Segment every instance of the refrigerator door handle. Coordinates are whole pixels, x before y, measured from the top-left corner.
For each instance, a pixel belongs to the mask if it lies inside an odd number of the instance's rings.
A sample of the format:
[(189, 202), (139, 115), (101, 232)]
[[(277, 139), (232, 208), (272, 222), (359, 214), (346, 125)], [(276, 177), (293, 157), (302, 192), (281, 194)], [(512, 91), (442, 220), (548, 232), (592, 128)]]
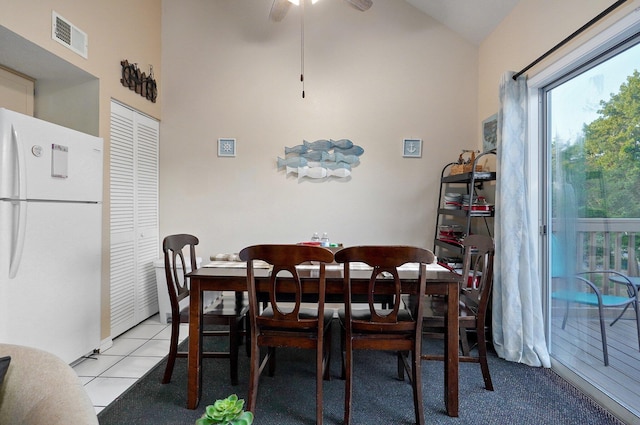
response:
[(24, 245), (26, 228), (27, 202), (21, 201), (14, 201), (12, 206), (17, 209), (17, 223), (15, 224), (14, 233), (12, 239), (12, 248), (9, 271), (9, 278), (12, 279), (16, 277), (22, 257)]
[(16, 154), (16, 177), (18, 180), (18, 192), (16, 198), (19, 199), (26, 199), (26, 167), (23, 149), (22, 150), (22, 145), (19, 141), (18, 132), (12, 124), (12, 134), (13, 150)]
[(17, 213), (13, 221), (14, 225), (12, 239), (11, 255), (9, 269), (9, 278), (12, 279), (16, 277), (21, 260), (24, 246), (26, 227), (27, 202), (19, 201), (26, 198), (26, 171), (24, 154), (18, 139), (18, 133), (12, 125), (12, 139), (14, 151), (16, 154), (17, 164), (16, 175), (18, 179), (18, 187), (17, 200), (12, 201), (12, 208), (17, 209)]

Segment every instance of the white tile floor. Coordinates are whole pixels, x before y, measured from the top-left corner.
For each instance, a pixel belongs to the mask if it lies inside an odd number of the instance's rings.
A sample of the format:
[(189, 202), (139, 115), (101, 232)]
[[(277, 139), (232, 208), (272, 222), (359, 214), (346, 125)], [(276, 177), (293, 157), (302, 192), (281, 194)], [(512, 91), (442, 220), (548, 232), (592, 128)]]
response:
[[(113, 401), (164, 358), (169, 351), (170, 325), (161, 324), (157, 314), (113, 340), (113, 346), (99, 354), (95, 355), (95, 359), (86, 359), (74, 365), (73, 368), (83, 383), (92, 401), (97, 413)], [(188, 336), (188, 325), (181, 325), (179, 341), (183, 341)]]
[[(86, 359), (74, 365), (73, 368), (83, 383), (98, 413), (149, 371), (169, 353), (170, 324), (162, 324), (156, 314), (113, 340), (113, 346), (99, 354), (95, 355), (95, 359)], [(179, 342), (183, 341), (188, 335), (188, 324), (181, 324)], [(334, 308), (336, 317), (338, 304), (327, 304), (325, 308)]]

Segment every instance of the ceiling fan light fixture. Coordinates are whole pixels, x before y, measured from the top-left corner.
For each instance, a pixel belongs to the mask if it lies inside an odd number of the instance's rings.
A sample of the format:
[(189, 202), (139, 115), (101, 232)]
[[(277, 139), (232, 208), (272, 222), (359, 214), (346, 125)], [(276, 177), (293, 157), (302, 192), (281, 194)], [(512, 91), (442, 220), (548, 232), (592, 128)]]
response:
[(366, 11), (370, 8), (371, 8), (373, 1), (371, 0), (346, 0), (350, 5), (358, 10), (362, 11)]
[[(291, 3), (297, 6), (301, 5), (300, 4), (300, 0), (287, 0)], [(320, 0), (312, 0), (312, 4), (314, 4), (318, 2)]]

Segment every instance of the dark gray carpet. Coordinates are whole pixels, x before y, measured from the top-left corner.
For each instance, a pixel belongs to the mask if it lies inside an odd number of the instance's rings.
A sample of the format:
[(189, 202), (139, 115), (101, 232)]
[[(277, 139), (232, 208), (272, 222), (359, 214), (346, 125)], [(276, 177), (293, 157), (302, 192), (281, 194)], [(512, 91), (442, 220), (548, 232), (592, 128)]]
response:
[[(433, 361), (423, 362), (423, 389), (425, 420), (427, 424), (577, 424), (622, 424), (550, 370), (505, 361), (491, 354), (489, 361), (495, 392), (484, 390), (479, 364), (464, 363), (460, 365), (459, 418), (451, 418), (446, 415), (443, 397), (443, 363)], [(201, 415), (206, 405), (234, 393), (246, 400), (249, 364), (242, 347), (240, 358), (239, 385), (234, 387), (229, 384), (229, 362), (224, 359), (205, 359), (203, 366), (203, 389), (201, 403), (195, 411), (186, 408), (186, 359), (177, 359), (171, 384), (162, 385), (160, 381), (166, 364), (164, 360), (124, 394), (98, 414), (100, 425), (134, 425), (193, 424)], [(396, 376), (396, 360), (392, 353), (363, 351), (355, 353), (352, 424), (413, 424), (414, 420), (411, 388), (407, 380), (399, 381)], [(261, 376), (259, 394), (254, 425), (315, 424), (315, 378), (314, 353), (309, 350), (295, 350), (279, 349), (278, 354), (278, 368), (274, 377)], [(334, 338), (332, 365), (332, 380), (324, 384), (324, 424), (342, 424), (343, 413), (344, 381), (340, 380), (340, 358), (338, 340)], [(436, 351), (443, 341), (429, 340), (426, 349)], [(339, 328), (334, 325), (334, 335), (339, 335)]]

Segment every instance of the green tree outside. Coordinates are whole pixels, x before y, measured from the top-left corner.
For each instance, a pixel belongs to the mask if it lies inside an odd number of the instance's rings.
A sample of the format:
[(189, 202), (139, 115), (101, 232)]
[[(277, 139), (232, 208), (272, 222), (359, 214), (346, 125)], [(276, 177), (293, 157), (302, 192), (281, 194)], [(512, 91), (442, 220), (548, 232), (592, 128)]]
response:
[(570, 143), (554, 139), (553, 146), (563, 146), (560, 150), (552, 149), (557, 153), (564, 172), (564, 181), (571, 184), (575, 191), (578, 208), (577, 217), (584, 218), (640, 218), (640, 73), (636, 69), (620, 87), (619, 92), (612, 94), (610, 99), (600, 101), (599, 117), (590, 123), (584, 125), (582, 136)]
[(586, 208), (583, 217), (636, 218), (640, 217), (640, 74), (636, 69), (620, 87), (620, 91), (612, 95), (609, 101), (600, 101), (599, 118), (584, 126), (584, 168), (578, 171), (584, 174), (585, 182), (591, 180), (592, 184), (583, 184)]
[[(574, 140), (560, 140), (556, 137), (552, 142), (552, 163), (559, 164), (562, 171), (553, 170), (553, 181), (572, 188), (575, 196), (575, 211), (569, 211), (576, 218), (640, 218), (640, 73), (636, 69), (620, 87), (618, 93), (612, 93), (610, 99), (599, 101), (598, 118), (583, 126), (582, 134)], [(604, 248), (605, 232), (596, 236), (597, 256), (601, 258), (608, 254), (613, 256), (616, 248), (612, 239), (610, 247)], [(554, 192), (553, 207), (564, 205), (557, 196), (567, 196), (566, 192)], [(631, 234), (622, 235), (621, 245), (624, 256)], [(640, 253), (640, 238), (635, 237), (635, 252)], [(565, 213), (553, 210), (553, 216), (557, 218)], [(588, 249), (585, 245), (582, 253)]]

